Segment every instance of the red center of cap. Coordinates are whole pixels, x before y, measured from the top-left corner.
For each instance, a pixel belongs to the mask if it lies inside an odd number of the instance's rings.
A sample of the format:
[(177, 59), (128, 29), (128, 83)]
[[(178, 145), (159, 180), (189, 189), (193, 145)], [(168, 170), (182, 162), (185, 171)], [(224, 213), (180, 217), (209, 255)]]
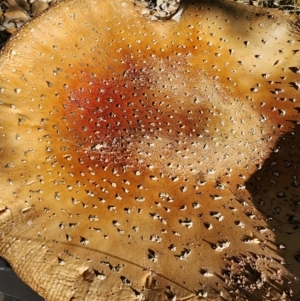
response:
[[(209, 134), (203, 129), (207, 127), (205, 120), (204, 112), (197, 103), (194, 96), (182, 91), (173, 91), (168, 82), (166, 86), (160, 82), (160, 78), (149, 68), (129, 64), (121, 75), (104, 79), (92, 74), (84, 72), (74, 81), (72, 81), (72, 86), (65, 86), (67, 101), (65, 105), (63, 121), (67, 130), (63, 136), (77, 146), (77, 151), (83, 153), (79, 160), (91, 160), (103, 166), (112, 164), (116, 167), (126, 169), (136, 164), (140, 164), (150, 158), (155, 161), (163, 159), (169, 161), (177, 154), (182, 153), (182, 157), (193, 148), (191, 138), (198, 140)], [(168, 76), (172, 77), (172, 74), (163, 73), (164, 77)], [(180, 101), (174, 99), (179, 96)]]

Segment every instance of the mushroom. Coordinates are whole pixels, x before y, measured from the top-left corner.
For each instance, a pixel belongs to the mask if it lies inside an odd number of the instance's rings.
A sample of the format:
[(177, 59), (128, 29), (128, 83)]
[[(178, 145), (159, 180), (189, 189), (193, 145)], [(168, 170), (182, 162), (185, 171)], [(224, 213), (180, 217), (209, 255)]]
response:
[[(282, 266), (272, 230), (262, 233), (257, 230), (270, 227), (252, 201), (247, 182), (276, 148), (277, 140), (293, 130), (299, 117), (298, 98), (300, 36), (297, 17), (287, 16), (279, 12), (251, 7), (225, 1), (187, 1), (179, 21), (152, 22), (143, 18), (129, 1), (103, 0), (74, 0), (60, 3), (22, 27), (2, 51), (0, 61), (0, 178), (0, 255), (7, 259), (20, 277), (47, 300), (194, 300), (204, 297), (215, 300), (247, 295), (275, 298), (287, 287), (282, 278), (293, 281), (295, 276)], [(268, 282), (275, 283), (280, 292), (267, 290)], [(280, 277), (271, 272), (279, 267), (283, 270)], [(288, 285), (297, 293), (298, 283)], [(209, 271), (211, 277), (204, 277), (202, 270)], [(299, 217), (299, 209), (294, 215)]]

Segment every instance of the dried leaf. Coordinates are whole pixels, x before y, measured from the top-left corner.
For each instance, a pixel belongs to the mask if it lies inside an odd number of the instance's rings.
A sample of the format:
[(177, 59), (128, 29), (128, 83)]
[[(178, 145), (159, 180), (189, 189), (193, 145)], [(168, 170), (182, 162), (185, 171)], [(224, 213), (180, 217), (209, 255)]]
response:
[(36, 1), (32, 3), (32, 14), (34, 17), (40, 14), (49, 7), (48, 3), (44, 2), (40, 0), (36, 0)]
[(2, 24), (3, 27), (7, 29), (13, 29), (21, 27), (24, 23), (28, 21), (30, 18), (23, 10), (17, 9), (8, 9), (4, 14), (5, 18), (4, 22)]
[(30, 11), (30, 7), (29, 3), (25, 0), (15, 0), (19, 5), (22, 9), (29, 13)]
[(8, 7), (13, 7), (11, 8), (15, 7), (19, 7), (19, 4), (15, 1), (17, 0), (8, 0), (3, 3)]
[(2, 9), (0, 7), (0, 25), (4, 20), (6, 18), (4, 18)]
[(23, 19), (21, 20), (27, 20), (25, 21), (29, 20), (29, 16), (21, 10), (17, 9), (11, 10), (13, 9), (11, 9), (7, 10), (4, 14), (5, 18), (8, 19), (12, 20), (13, 18), (13, 20), (17, 19), (19, 20)]

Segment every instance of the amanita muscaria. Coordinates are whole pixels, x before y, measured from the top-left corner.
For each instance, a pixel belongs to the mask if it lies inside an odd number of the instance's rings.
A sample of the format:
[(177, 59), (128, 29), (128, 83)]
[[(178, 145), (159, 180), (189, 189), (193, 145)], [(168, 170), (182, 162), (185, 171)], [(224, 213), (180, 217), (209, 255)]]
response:
[[(2, 52), (0, 60), (1, 139), (0, 188), (0, 255), (6, 258), (23, 280), (48, 300), (195, 300), (206, 296), (210, 300), (234, 298), (264, 298), (278, 296), (282, 291), (299, 287), (295, 282), (287, 283), (294, 276), (280, 264), (280, 250), (273, 245), (277, 237), (267, 227), (267, 222), (252, 204), (246, 183), (276, 146), (278, 138), (292, 131), (299, 119), (300, 59), (299, 18), (270, 10), (248, 7), (225, 1), (186, 1), (180, 21), (151, 22), (142, 17), (130, 1), (102, 0), (75, 0), (61, 3), (26, 25), (15, 35)], [(273, 262), (257, 260), (251, 277), (243, 272), (240, 279), (232, 279), (226, 261), (245, 255), (243, 270), (255, 253), (258, 258), (274, 258)], [(287, 189), (297, 196), (297, 186), (286, 182)], [(276, 283), (278, 290), (269, 291), (267, 283)], [(281, 275), (276, 278), (271, 271), (280, 267)], [(240, 283), (240, 291), (230, 290), (236, 282)], [(291, 175), (299, 178), (299, 168), (294, 168)], [(294, 211), (295, 218), (299, 218), (298, 206)], [(290, 264), (297, 264), (296, 258), (292, 257)]]

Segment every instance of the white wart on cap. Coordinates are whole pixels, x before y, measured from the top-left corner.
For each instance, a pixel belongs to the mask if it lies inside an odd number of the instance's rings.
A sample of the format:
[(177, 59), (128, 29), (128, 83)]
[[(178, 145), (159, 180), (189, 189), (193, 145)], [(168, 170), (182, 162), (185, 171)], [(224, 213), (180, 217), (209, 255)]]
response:
[[(265, 232), (267, 225), (262, 216), (253, 206), (245, 183), (269, 155), (278, 138), (294, 128), (293, 120), (298, 120), (299, 74), (299, 21), (269, 10), (246, 7), (223, 1), (202, 1), (198, 4), (189, 1), (179, 21), (150, 22), (136, 12), (129, 1), (74, 1), (62, 3), (26, 25), (15, 35), (2, 53), (0, 61), (1, 158), (0, 255), (7, 259), (22, 279), (48, 300), (195, 300), (203, 297), (215, 300), (256, 293), (264, 298), (271, 292), (261, 289), (260, 283), (267, 283), (272, 275), (271, 269), (281, 268), (286, 280), (294, 277), (280, 265), (280, 254), (270, 249), (275, 238), (271, 231)], [(227, 263), (242, 255), (243, 262), (257, 272), (254, 278), (232, 279)], [(263, 268), (263, 263), (252, 266), (254, 255), (276, 258)], [(234, 281), (240, 281), (245, 293), (230, 291)], [(275, 279), (279, 287), (285, 290), (285, 284)]]

